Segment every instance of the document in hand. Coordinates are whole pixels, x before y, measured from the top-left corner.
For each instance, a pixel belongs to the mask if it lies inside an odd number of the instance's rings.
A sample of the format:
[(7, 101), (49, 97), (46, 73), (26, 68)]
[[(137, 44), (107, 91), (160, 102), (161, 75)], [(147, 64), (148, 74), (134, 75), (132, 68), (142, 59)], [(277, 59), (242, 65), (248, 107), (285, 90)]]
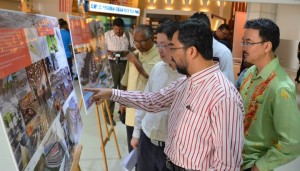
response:
[(130, 171), (134, 168), (137, 163), (137, 157), (138, 151), (137, 150), (139, 149), (133, 149), (121, 162), (120, 164), (122, 168), (126, 170), (126, 171)]

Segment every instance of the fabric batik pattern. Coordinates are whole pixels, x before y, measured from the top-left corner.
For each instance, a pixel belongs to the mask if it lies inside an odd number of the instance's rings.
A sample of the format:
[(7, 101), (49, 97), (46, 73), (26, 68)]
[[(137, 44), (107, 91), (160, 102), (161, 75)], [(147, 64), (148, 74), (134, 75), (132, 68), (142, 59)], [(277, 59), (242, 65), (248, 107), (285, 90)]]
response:
[[(276, 77), (276, 73), (274, 72), (273, 71), (266, 81), (263, 82), (256, 87), (253, 94), (252, 94), (250, 103), (248, 105), (248, 111), (245, 116), (244, 121), (244, 132), (246, 136), (248, 132), (248, 130), (253, 120), (254, 118), (255, 120), (255, 115), (258, 109), (258, 104), (256, 100), (260, 95), (262, 95), (267, 88), (270, 82)], [(250, 78), (251, 81), (249, 86), (247, 87), (250, 87), (252, 83), (252, 74), (249, 74), (249, 75), (245, 80), (242, 86), (241, 86), (243, 90), (245, 88), (245, 84)], [(248, 93), (244, 94), (247, 95), (247, 94)], [(242, 98), (245, 99), (245, 98), (246, 97)]]

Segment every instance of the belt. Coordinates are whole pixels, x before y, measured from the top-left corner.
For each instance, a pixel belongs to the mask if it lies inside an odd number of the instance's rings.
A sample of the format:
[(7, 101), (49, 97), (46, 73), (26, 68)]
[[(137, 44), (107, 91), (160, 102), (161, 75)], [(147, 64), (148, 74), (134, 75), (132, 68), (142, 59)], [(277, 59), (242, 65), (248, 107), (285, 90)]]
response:
[(170, 161), (170, 160), (167, 156), (166, 163), (166, 167), (171, 171), (196, 171), (198, 170), (186, 169), (176, 165)]
[(165, 146), (165, 142), (161, 141), (159, 141), (151, 139), (151, 143), (157, 146), (162, 147), (164, 148)]
[(127, 62), (127, 60), (117, 60), (109, 59), (110, 62), (115, 63), (119, 63), (126, 64)]

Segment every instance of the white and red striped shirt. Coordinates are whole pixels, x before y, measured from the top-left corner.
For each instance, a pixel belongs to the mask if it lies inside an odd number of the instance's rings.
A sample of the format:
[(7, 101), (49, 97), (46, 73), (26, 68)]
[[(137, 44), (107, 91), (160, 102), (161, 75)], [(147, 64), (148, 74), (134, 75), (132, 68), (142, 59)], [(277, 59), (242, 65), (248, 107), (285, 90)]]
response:
[(146, 93), (142, 92), (129, 92), (117, 90), (113, 90), (111, 100), (116, 101), (122, 104), (139, 109), (151, 112), (158, 112), (170, 108), (170, 113), (168, 129), (168, 134), (166, 142), (165, 152), (172, 162), (177, 165), (186, 169), (200, 170), (205, 171), (210, 169), (223, 171), (228, 170), (234, 171), (239, 170), (242, 163), (242, 149), (244, 140), (243, 133), (243, 126), (244, 110), (242, 100), (239, 93), (229, 80), (223, 75), (219, 68), (219, 63), (213, 66), (194, 74), (188, 78), (181, 78), (167, 87), (157, 92)]

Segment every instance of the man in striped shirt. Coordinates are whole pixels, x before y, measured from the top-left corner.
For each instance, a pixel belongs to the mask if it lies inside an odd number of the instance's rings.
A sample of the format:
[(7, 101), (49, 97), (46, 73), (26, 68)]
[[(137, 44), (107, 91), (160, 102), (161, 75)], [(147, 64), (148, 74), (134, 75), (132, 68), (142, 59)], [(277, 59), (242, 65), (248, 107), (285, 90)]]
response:
[(234, 86), (221, 72), (218, 63), (214, 65), (212, 59), (212, 33), (208, 24), (204, 22), (192, 19), (180, 23), (178, 30), (173, 36), (170, 48), (178, 72), (187, 75), (187, 77), (181, 78), (157, 92), (129, 92), (113, 89), (85, 89), (95, 93), (93, 98), (96, 102), (100, 99), (109, 98), (122, 104), (150, 112), (159, 112), (170, 108), (170, 114), (168, 122), (168, 132), (165, 149), (164, 151), (168, 157), (167, 167), (171, 170), (217, 170), (222, 171), (229, 170), (234, 171), (239, 170), (242, 163), (243, 131), (243, 126), (244, 110), (242, 100), (238, 92)]

